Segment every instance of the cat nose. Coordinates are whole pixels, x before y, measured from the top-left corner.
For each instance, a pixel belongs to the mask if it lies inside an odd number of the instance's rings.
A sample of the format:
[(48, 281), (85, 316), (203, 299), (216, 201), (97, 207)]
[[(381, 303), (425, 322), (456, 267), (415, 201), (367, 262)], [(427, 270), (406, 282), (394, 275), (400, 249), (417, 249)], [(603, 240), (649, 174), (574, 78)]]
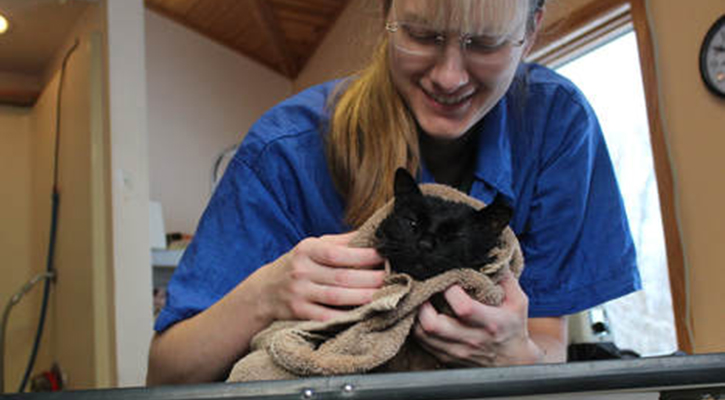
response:
[(434, 246), (434, 242), (432, 237), (424, 237), (419, 240), (418, 245), (421, 250), (425, 251), (429, 251), (433, 250)]

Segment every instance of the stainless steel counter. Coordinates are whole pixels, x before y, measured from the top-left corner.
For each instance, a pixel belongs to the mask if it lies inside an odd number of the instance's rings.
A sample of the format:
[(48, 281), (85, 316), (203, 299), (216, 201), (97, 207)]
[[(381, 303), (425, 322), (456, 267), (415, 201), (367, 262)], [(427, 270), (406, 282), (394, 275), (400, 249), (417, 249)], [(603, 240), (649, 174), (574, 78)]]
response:
[(101, 399), (133, 400), (140, 399), (166, 400), (207, 399), (377, 399), (471, 399), (534, 396), (540, 398), (627, 398), (699, 399), (725, 399), (725, 353), (708, 355), (663, 357), (608, 361), (578, 362), (564, 364), (456, 370), (412, 373), (357, 375), (309, 378), (291, 381), (285, 381), (157, 387), (67, 392), (42, 394), (4, 395), (0, 399), (35, 399), (39, 400), (64, 399), (92, 400)]

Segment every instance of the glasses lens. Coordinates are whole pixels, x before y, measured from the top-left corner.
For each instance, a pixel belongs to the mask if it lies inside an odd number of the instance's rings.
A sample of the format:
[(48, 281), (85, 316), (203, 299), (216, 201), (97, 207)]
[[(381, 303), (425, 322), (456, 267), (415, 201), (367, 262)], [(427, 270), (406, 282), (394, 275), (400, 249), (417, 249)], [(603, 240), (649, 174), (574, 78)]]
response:
[(510, 61), (513, 57), (514, 50), (515, 46), (508, 38), (504, 37), (475, 36), (464, 39), (467, 60), (477, 64), (498, 64)]
[(392, 31), (393, 41), (397, 48), (407, 53), (424, 57), (436, 56), (439, 52), (439, 50), (445, 42), (445, 38), (444, 34), (423, 25), (406, 23), (399, 23), (394, 31)]
[[(420, 58), (430, 59), (440, 56), (447, 42), (447, 34), (424, 25), (412, 23), (395, 23), (388, 26), (388, 30), (392, 36), (392, 40), (395, 47), (402, 52), (408, 55)], [(513, 43), (506, 37), (481, 35), (460, 37), (460, 35), (455, 35), (462, 43), (465, 58), (474, 64), (498, 64), (508, 62), (513, 58), (514, 48), (520, 45), (520, 43)]]

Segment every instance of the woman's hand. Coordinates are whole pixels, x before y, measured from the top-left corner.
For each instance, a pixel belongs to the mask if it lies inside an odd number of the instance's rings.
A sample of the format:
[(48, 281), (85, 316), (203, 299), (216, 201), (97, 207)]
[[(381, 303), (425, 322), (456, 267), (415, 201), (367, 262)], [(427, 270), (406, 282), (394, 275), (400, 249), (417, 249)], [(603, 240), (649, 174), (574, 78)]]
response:
[(333, 306), (358, 305), (371, 301), (373, 292), (383, 284), (384, 270), (370, 270), (383, 262), (375, 250), (347, 247), (355, 233), (305, 239), (292, 250), (277, 260), (259, 269), (216, 303), (204, 311), (171, 327), (165, 332), (154, 337), (150, 351), (148, 384), (206, 382), (224, 379), (234, 363), (247, 354), (252, 337), (277, 319), (302, 319), (325, 320), (344, 312)]
[(453, 286), (445, 291), (444, 295), (456, 317), (438, 313), (430, 303), (425, 303), (420, 310), (414, 332), (420, 344), (443, 363), (448, 365), (473, 367), (482, 366), (496, 366), (520, 364), (531, 364), (543, 361), (544, 353), (530, 337), (527, 325), (528, 298), (512, 275), (509, 273), (499, 282), (505, 293), (504, 303), (497, 307), (486, 305), (474, 300), (459, 286)]
[(370, 302), (375, 291), (382, 286), (386, 271), (379, 269), (372, 270), (384, 261), (373, 248), (355, 248), (347, 246), (356, 232), (339, 235), (329, 235), (318, 238), (309, 238), (302, 241), (288, 253), (275, 262), (259, 270), (264, 275), (265, 289), (264, 294), (267, 298), (274, 319), (283, 320), (295, 319), (324, 321), (335, 317), (343, 313), (337, 306), (358, 306)]

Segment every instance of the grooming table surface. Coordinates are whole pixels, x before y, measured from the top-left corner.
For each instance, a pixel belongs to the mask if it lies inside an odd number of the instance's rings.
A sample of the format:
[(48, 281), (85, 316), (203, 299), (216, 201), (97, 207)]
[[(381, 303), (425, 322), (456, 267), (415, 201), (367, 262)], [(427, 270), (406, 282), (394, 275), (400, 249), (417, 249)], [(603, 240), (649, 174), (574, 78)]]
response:
[(664, 357), (496, 368), (466, 369), (428, 372), (317, 377), (290, 381), (275, 381), (227, 384), (222, 383), (197, 385), (99, 390), (0, 396), (1, 399), (71, 400), (113, 399), (124, 400), (148, 399), (157, 400), (228, 399), (427, 399), (471, 399), (531, 396), (537, 398), (616, 399), (725, 399), (725, 353), (704, 355)]

